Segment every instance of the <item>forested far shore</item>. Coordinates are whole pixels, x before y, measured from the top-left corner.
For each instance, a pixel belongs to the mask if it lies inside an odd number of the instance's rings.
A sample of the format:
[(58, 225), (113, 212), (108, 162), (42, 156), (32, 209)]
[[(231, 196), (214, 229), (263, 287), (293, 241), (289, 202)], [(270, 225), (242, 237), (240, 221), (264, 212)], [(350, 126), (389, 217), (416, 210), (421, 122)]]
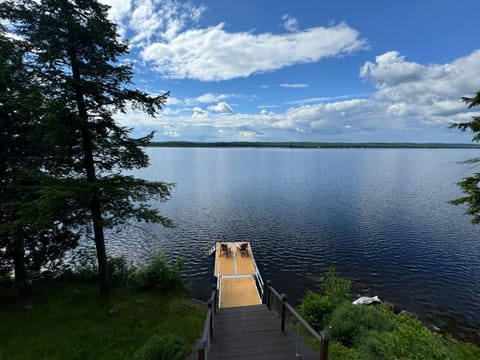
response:
[(480, 148), (480, 144), (456, 143), (405, 143), (375, 142), (361, 143), (339, 142), (199, 142), (179, 141), (153, 142), (146, 146), (153, 147), (197, 147), (247, 147), (270, 148), (411, 148), (440, 149), (444, 148), (449, 149), (473, 149)]

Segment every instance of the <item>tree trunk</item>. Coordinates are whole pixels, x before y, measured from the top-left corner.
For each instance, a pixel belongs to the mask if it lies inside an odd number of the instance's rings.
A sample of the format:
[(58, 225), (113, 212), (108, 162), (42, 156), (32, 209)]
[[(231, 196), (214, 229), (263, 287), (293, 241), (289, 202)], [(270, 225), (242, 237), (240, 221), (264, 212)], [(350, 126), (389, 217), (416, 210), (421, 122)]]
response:
[(15, 285), (15, 289), (17, 296), (21, 296), (24, 292), (24, 289), (26, 285), (26, 273), (24, 251), (24, 235), (23, 226), (19, 225), (17, 229), (16, 236), (14, 244), (14, 265)]
[(102, 295), (107, 295), (109, 288), (109, 279), (107, 259), (104, 235), (103, 226), (102, 222), (103, 222), (101, 211), (101, 205), (98, 194), (96, 192), (92, 198), (91, 205), (92, 219), (93, 221), (96, 250), (98, 264), (99, 276), (100, 287), (100, 291)]
[[(87, 179), (89, 183), (95, 184), (97, 180), (96, 177), (91, 136), (88, 124), (88, 115), (85, 104), (84, 98), (84, 94), (81, 83), (81, 76), (77, 64), (77, 59), (75, 50), (71, 50), (69, 54), (72, 68), (72, 74), (75, 81), (74, 87), (77, 107), (79, 116), (81, 120), (81, 128), (84, 162), (84, 167), (86, 171)], [(100, 197), (97, 189), (94, 186), (94, 192), (90, 204), (90, 209), (92, 216), (99, 274), (100, 291), (102, 295), (107, 295), (109, 288), (109, 279), (107, 259), (103, 227), (102, 208)]]

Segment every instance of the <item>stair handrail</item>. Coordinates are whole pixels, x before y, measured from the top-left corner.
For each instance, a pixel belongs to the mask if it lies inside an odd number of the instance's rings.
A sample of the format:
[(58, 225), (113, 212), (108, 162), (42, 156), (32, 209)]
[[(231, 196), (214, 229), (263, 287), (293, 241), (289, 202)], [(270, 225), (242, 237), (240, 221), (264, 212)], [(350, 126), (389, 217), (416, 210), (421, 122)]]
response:
[(264, 299), (267, 306), (269, 310), (272, 310), (272, 306), (270, 297), (273, 295), (280, 301), (281, 307), (279, 316), (281, 320), (281, 331), (285, 331), (285, 327), (286, 311), (290, 312), (293, 316), (308, 332), (312, 336), (319, 342), (320, 348), (318, 355), (319, 360), (328, 360), (328, 347), (330, 338), (328, 333), (323, 331), (319, 333), (311, 327), (291, 305), (287, 301), (287, 296), (276, 291), (271, 285), (271, 281), (267, 280), (264, 291)]
[(207, 301), (208, 308), (201, 338), (197, 340), (195, 348), (197, 353), (197, 360), (207, 360), (210, 346), (212, 340), (214, 335), (214, 318), (216, 313), (217, 305), (217, 285), (214, 283), (212, 287), (212, 292), (210, 297)]

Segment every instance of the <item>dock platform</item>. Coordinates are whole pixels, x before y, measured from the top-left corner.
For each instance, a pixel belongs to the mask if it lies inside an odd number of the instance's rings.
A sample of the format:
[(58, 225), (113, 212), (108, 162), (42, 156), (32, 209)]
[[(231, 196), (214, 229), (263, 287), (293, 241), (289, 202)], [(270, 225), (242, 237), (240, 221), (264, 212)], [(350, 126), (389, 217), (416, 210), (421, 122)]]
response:
[(254, 259), (252, 250), (249, 242), (223, 242), (216, 244), (215, 255), (215, 267), (214, 274), (218, 280), (217, 286), (219, 293), (219, 307), (222, 308), (248, 306), (258, 305), (262, 302), (257, 288), (256, 277), (260, 276)]

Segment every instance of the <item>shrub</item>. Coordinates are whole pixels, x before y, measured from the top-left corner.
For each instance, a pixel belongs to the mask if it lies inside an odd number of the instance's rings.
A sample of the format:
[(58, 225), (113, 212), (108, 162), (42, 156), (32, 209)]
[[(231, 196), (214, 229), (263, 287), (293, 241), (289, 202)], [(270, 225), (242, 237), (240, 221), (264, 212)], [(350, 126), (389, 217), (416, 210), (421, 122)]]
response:
[(299, 313), (315, 330), (320, 331), (325, 325), (335, 308), (346, 301), (350, 301), (350, 280), (336, 276), (334, 268), (329, 268), (322, 279), (319, 280), (322, 282), (322, 295), (311, 291), (307, 291), (305, 297), (297, 309)]
[(302, 317), (316, 330), (319, 331), (323, 329), (326, 319), (332, 312), (334, 308), (335, 304), (332, 304), (328, 298), (312, 291), (308, 290), (306, 293), (305, 297), (297, 308), (297, 310)]
[(377, 308), (369, 306), (353, 305), (350, 303), (345, 302), (335, 309), (331, 316), (328, 329), (333, 339), (348, 347), (357, 344), (361, 344), (364, 336), (371, 330), (380, 332), (387, 331), (392, 331), (398, 326), (398, 321), (393, 315), (391, 316)]
[(411, 323), (401, 323), (395, 331), (387, 333), (383, 333), (378, 342), (373, 350), (381, 355), (381, 359), (392, 359), (406, 358), (420, 360), (445, 360), (450, 358), (447, 354), (447, 349), (440, 336), (431, 332), (425, 327), (419, 323), (416, 326)]
[(72, 278), (84, 282), (96, 282), (98, 279), (98, 270), (96, 254), (94, 248), (83, 248), (73, 254), (69, 262), (63, 270), (62, 276), (68, 278)]
[(322, 291), (324, 296), (328, 297), (331, 303), (335, 304), (339, 304), (345, 301), (351, 300), (350, 289), (351, 281), (345, 278), (339, 277), (335, 275), (335, 268), (329, 268), (326, 272), (324, 277), (319, 280), (322, 282)]
[(154, 258), (154, 259), (145, 269), (138, 270), (131, 274), (131, 286), (138, 290), (158, 289), (166, 293), (186, 293), (187, 291), (186, 287), (181, 277), (181, 270), (183, 266), (184, 260), (180, 258), (173, 266), (168, 265), (166, 257), (162, 254)]
[(124, 285), (122, 286), (128, 285), (132, 275), (134, 274), (136, 270), (133, 266), (128, 267), (126, 260), (122, 257), (108, 257), (108, 267), (110, 279), (111, 283), (115, 285)]
[(360, 360), (362, 359), (361, 354), (358, 350), (350, 348), (348, 348), (339, 343), (335, 341), (331, 341), (329, 345), (329, 352), (328, 356), (330, 360)]
[(7, 273), (5, 274), (1, 274), (0, 272), (0, 286), (5, 285), (12, 285), (14, 282), (14, 280), (11, 274)]
[(133, 359), (136, 360), (184, 360), (186, 353), (182, 341), (179, 337), (169, 334), (164, 335), (155, 335), (148, 339), (140, 349), (134, 354)]
[(451, 359), (465, 360), (474, 359), (480, 359), (480, 348), (472, 344), (463, 343), (459, 341), (452, 339), (445, 340), (448, 347), (448, 358)]
[[(111, 284), (121, 286), (126, 286), (135, 290), (142, 291), (152, 289), (158, 289), (165, 293), (172, 293), (180, 295), (187, 295), (187, 288), (181, 277), (181, 272), (184, 262), (182, 258), (177, 259), (175, 264), (169, 265), (165, 255), (159, 253), (150, 264), (143, 268), (137, 268), (133, 266), (129, 266), (123, 257), (108, 257), (108, 264), (109, 276)], [(67, 279), (72, 279), (84, 282), (96, 282), (98, 279), (98, 268), (95, 253), (89, 249), (85, 249), (77, 252), (70, 260), (69, 265), (64, 268), (62, 276)]]

